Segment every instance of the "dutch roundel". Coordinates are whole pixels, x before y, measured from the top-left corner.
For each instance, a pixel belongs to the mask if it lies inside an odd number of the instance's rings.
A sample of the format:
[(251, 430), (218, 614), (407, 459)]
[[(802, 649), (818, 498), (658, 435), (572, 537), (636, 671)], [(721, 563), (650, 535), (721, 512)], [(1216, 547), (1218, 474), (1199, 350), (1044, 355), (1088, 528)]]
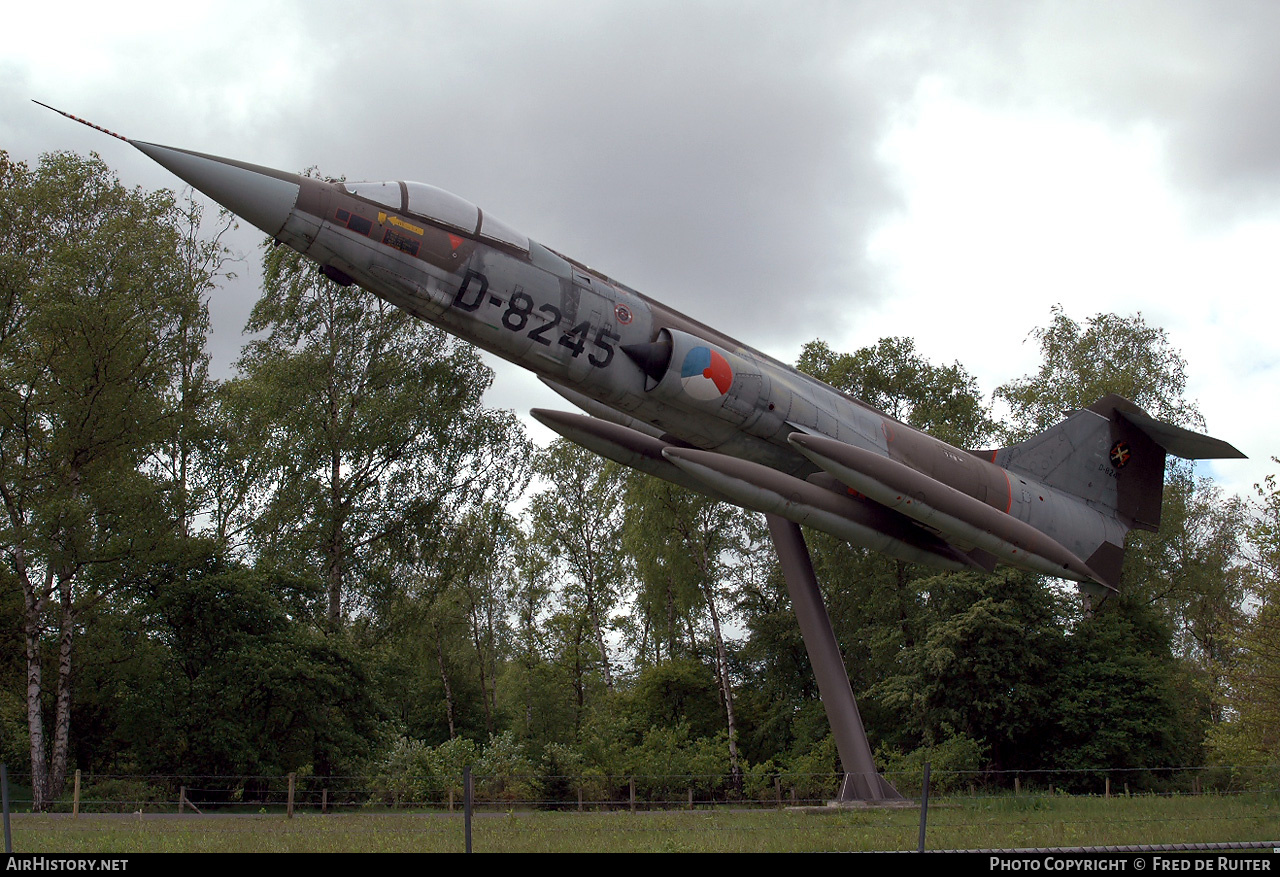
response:
[(681, 382), (686, 393), (696, 399), (705, 401), (715, 399), (727, 393), (733, 382), (733, 372), (728, 362), (722, 354), (707, 347), (699, 346), (690, 350), (684, 360), (681, 370)]

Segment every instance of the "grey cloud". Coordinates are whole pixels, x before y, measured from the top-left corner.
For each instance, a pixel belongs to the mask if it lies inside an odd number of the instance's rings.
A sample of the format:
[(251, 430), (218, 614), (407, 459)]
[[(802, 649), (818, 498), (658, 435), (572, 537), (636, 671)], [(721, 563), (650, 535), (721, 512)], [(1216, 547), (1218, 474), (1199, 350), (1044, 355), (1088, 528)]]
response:
[[(311, 165), (350, 178), (416, 178), (451, 189), (540, 240), (756, 345), (790, 347), (819, 334), (835, 335), (889, 288), (864, 259), (868, 236), (900, 205), (893, 179), (876, 152), (923, 76), (941, 76), (974, 103), (1070, 112), (1120, 127), (1151, 123), (1167, 136), (1173, 173), (1204, 198), (1238, 206), (1280, 194), (1280, 145), (1275, 112), (1280, 56), (1269, 50), (1280, 10), (1269, 2), (1234, 4), (1231, 16), (1215, 3), (984, 3), (393, 3), (359, 9), (337, 2), (284, 4), (268, 14), (246, 5), (227, 7), (187, 40), (125, 42), (131, 56), (96, 80), (68, 84), (78, 104), (66, 108), (135, 136), (297, 170)], [(60, 143), (101, 149), (114, 164), (120, 156), (52, 115), (33, 124), (44, 149)], [(243, 313), (254, 290), (244, 283), (224, 295)], [(174, 185), (136, 160), (135, 173), (147, 185)], [(253, 261), (255, 238), (241, 244)]]
[(951, 4), (941, 26), (927, 29), (928, 52), (916, 54), (917, 70), (945, 77), (966, 98), (982, 105), (1004, 105), (1016, 110), (1047, 110), (1105, 122), (1121, 130), (1147, 124), (1164, 139), (1172, 180), (1198, 207), (1223, 217), (1275, 206), (1280, 194), (1280, 52), (1276, 52), (1276, 34), (1280, 32), (1280, 6), (1270, 2), (1221, 3), (1191, 0), (1178, 3), (1154, 2), (982, 2)]
[[(415, 176), (456, 191), (530, 234), (642, 290), (758, 343), (840, 320), (848, 305), (833, 306), (833, 284), (846, 300), (874, 296), (859, 266), (869, 227), (894, 200), (874, 153), (886, 120), (881, 78), (863, 85), (847, 71), (847, 47), (880, 23), (838, 7), (803, 7), (812, 14), (782, 15), (777, 5), (554, 4), (557, 15), (515, 4), (510, 17), (409, 6), (406, 19), (357, 32), (346, 50), (353, 63), (329, 67), (320, 90), (346, 101), (307, 123), (306, 140), (326, 142), (326, 172)], [(366, 95), (341, 84), (375, 57), (389, 58)]]

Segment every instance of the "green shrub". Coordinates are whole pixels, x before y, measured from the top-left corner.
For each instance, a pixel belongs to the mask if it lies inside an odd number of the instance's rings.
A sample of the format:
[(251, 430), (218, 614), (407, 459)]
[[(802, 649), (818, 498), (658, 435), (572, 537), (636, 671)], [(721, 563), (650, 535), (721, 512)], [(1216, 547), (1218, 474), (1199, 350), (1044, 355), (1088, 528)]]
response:
[(886, 778), (903, 796), (918, 797), (922, 792), (924, 764), (930, 763), (930, 793), (947, 794), (968, 788), (986, 759), (986, 747), (980, 742), (961, 734), (957, 734), (936, 745), (922, 747), (905, 754), (893, 750), (879, 749), (876, 758)]
[(486, 801), (529, 802), (538, 800), (541, 784), (533, 763), (512, 731), (508, 730), (499, 735), (491, 735), (488, 742), (473, 769), (479, 779), (480, 785), (475, 792)]
[(833, 737), (828, 734), (807, 750), (793, 755), (780, 777), (785, 794), (789, 788), (799, 800), (832, 800), (838, 792), (842, 776), (837, 748)]
[(746, 799), (763, 803), (775, 801), (777, 796), (777, 790), (775, 784), (775, 778), (780, 772), (773, 760), (769, 759), (763, 763), (749, 766), (744, 772), (743, 783), (743, 794)]
[(402, 736), (395, 741), (384, 759), (375, 765), (371, 780), (375, 790), (373, 796), (375, 801), (397, 805), (420, 803), (433, 799), (441, 784), (434, 774), (431, 758), (431, 750), (423, 742)]
[[(141, 779), (123, 778), (106, 778), (99, 780), (91, 780), (81, 785), (80, 808), (81, 812), (128, 813), (140, 811), (156, 811), (164, 809), (176, 809), (177, 793), (149, 784)], [(69, 812), (72, 808), (72, 799), (69, 793), (63, 797), (58, 808)]]

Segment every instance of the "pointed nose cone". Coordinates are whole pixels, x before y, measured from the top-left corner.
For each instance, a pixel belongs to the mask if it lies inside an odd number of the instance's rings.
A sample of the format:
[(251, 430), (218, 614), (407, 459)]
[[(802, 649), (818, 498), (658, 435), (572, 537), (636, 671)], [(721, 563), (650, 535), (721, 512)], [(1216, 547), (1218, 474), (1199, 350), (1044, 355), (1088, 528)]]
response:
[(270, 235), (276, 236), (282, 229), (297, 201), (300, 185), (298, 175), (224, 158), (138, 141), (129, 141), (137, 148), (195, 188)]

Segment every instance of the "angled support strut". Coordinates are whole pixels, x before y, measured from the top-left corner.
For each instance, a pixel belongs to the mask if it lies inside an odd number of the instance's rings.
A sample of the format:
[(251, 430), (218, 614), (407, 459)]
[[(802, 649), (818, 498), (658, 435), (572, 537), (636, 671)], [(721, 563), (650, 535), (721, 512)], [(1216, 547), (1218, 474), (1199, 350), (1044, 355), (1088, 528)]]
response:
[(838, 798), (839, 802), (902, 800), (902, 795), (877, 772), (867, 738), (829, 617), (819, 591), (809, 552), (798, 524), (775, 515), (766, 514), (769, 530), (780, 559), (788, 590), (810, 660), (814, 670), (824, 708), (831, 726), (845, 775)]

